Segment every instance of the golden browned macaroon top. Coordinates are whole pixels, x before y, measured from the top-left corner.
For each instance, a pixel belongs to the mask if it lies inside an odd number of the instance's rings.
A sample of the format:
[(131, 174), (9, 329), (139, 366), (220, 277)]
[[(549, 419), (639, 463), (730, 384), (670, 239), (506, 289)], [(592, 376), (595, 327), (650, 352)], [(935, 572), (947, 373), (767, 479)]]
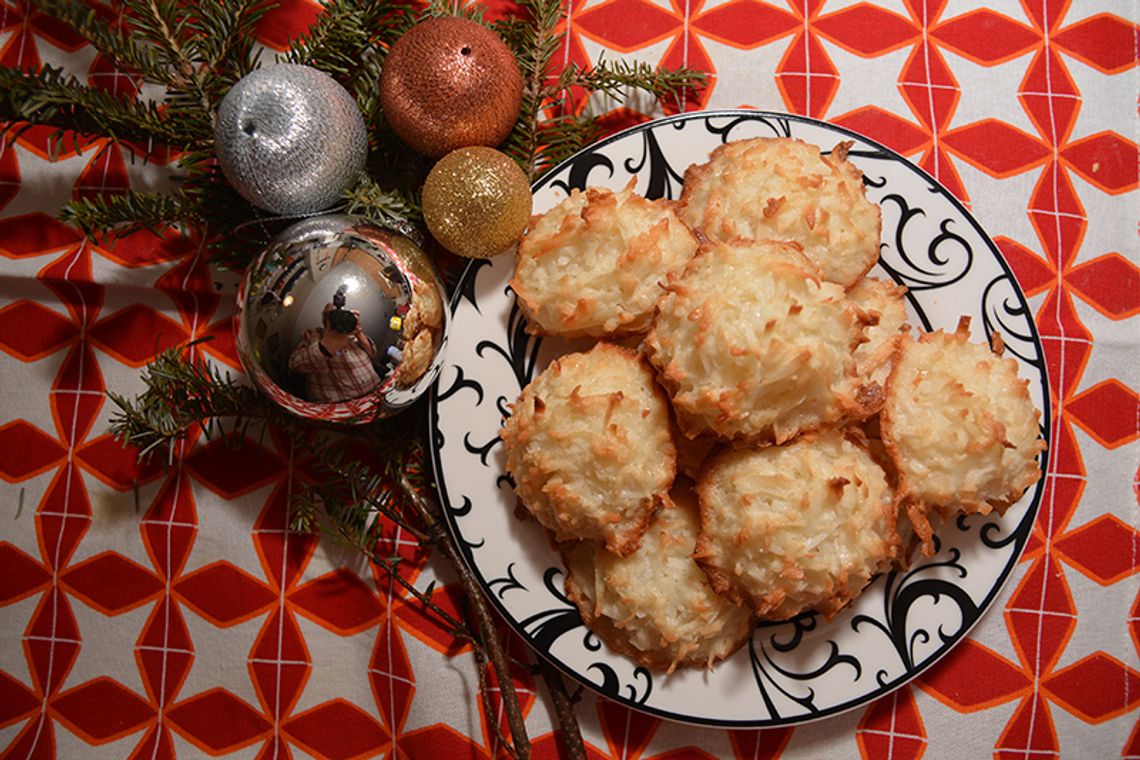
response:
[(793, 245), (768, 241), (709, 242), (666, 289), (645, 345), (649, 356), (671, 396), (680, 426), (690, 438), (705, 432), (738, 442), (781, 443), (801, 433), (849, 419), (863, 418), (877, 410), (856, 381), (855, 347), (863, 340), (866, 316), (847, 299), (841, 286), (823, 281)]
[(696, 543), (698, 527), (697, 504), (691, 485), (686, 480), (673, 489), (671, 502), (655, 515), (639, 549), (627, 557), (618, 557), (587, 543), (564, 547), (563, 555), (567, 570), (566, 593), (579, 608), (585, 622), (611, 649), (626, 655), (644, 666), (669, 672), (680, 666), (710, 666), (728, 656), (746, 641), (751, 631), (752, 614), (715, 592), (706, 577), (691, 556)]
[(902, 340), (888, 383), (881, 419), (882, 439), (898, 470), (899, 488), (928, 554), (931, 550), (931, 530), (925, 515), (931, 510), (988, 514), (992, 509), (1002, 513), (1042, 476), (1037, 457), (1046, 448), (1039, 431), (1039, 414), (1030, 397), (1027, 380), (1019, 377), (1016, 360), (999, 356), (986, 344), (969, 342), (969, 319), (963, 319), (954, 333), (937, 331)]
[(653, 512), (665, 498), (675, 476), (676, 463), (668, 401), (657, 386), (651, 368), (637, 351), (601, 342), (588, 352), (567, 354), (556, 360), (523, 390), (501, 432), (507, 455), (507, 469), (515, 481), (515, 491), (524, 508), (559, 540), (589, 540), (603, 543), (609, 551), (624, 555), (635, 550)]
[(826, 155), (816, 146), (791, 138), (757, 138), (723, 144), (713, 151), (707, 163), (691, 166), (685, 174), (680, 213), (685, 222), (711, 239), (724, 242), (737, 238), (793, 241), (801, 245), (805, 254), (821, 271), (825, 279), (849, 287), (878, 261), (881, 229), (881, 209), (866, 198), (861, 171), (846, 158), (851, 143), (841, 143)]
[(612, 338), (647, 331), (661, 286), (671, 272), (680, 270), (697, 250), (697, 240), (676, 214), (673, 202), (650, 201), (634, 193), (632, 185), (617, 193), (601, 188), (578, 191), (542, 215), (534, 218), (517, 251), (512, 286), (532, 333), (575, 337)]
[(763, 619), (782, 620), (812, 609), (831, 617), (859, 593), (875, 574), (888, 568), (900, 553), (896, 525), (897, 502), (882, 469), (854, 435), (835, 430), (802, 437), (787, 446), (726, 450), (709, 463), (698, 484), (701, 525), (695, 556), (717, 591), (754, 610)]

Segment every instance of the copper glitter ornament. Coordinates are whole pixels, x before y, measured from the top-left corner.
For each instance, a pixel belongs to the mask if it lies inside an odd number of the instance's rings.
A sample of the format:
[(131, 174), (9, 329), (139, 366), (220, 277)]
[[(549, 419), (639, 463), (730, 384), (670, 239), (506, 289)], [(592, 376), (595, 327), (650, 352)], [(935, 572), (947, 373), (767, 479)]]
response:
[(414, 26), (393, 45), (386, 59), (380, 82), (380, 100), (385, 118), (402, 140), (419, 153), (436, 159), (459, 147), (478, 145), (492, 146), (500, 144), (509, 134), (519, 115), (523, 83), (515, 58), (501, 38), (491, 30), (473, 21), (456, 17), (427, 19)]
[(470, 258), (487, 258), (507, 251), (517, 242), (528, 222), (532, 206), (532, 196), (526, 176), (512, 160), (495, 149), (479, 146), (456, 149), (439, 160), (426, 178), (421, 197), (425, 223), (438, 242), (452, 252)]

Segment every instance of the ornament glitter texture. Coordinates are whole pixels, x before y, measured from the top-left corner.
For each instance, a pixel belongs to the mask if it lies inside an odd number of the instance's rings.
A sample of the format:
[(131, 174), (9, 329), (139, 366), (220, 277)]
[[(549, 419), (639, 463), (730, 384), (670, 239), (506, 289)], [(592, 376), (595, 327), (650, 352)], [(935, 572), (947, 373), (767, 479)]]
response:
[(332, 206), (363, 168), (368, 148), (364, 120), (351, 95), (328, 75), (310, 67), (292, 64), (280, 64), (253, 71), (237, 82), (222, 101), (216, 118), (215, 135), (217, 159), (228, 182), (251, 204), (280, 215), (298, 215), (319, 212)]
[(495, 146), (507, 138), (519, 115), (523, 85), (517, 62), (509, 48), (496, 33), (476, 22), (456, 17), (426, 19), (415, 25), (394, 43), (385, 61), (380, 83), (380, 99), (385, 119), (404, 142), (423, 155), (437, 159), (455, 148), (474, 145)]
[(439, 372), (449, 322), (445, 291), (433, 266), (423, 251), (402, 235), (357, 218), (339, 215), (323, 215), (294, 224), (276, 237), (248, 270), (239, 290), (235, 321), (237, 351), (246, 371), (261, 391), (289, 412), (310, 419), (361, 423), (396, 413), (411, 404), (430, 387)]
[(508, 156), (491, 148), (476, 146), (455, 150), (438, 161), (426, 178), (421, 198), (425, 223), (438, 242), (452, 252), (470, 258), (486, 258), (508, 251), (516, 244), (527, 225), (532, 207), (532, 196), (525, 174)]

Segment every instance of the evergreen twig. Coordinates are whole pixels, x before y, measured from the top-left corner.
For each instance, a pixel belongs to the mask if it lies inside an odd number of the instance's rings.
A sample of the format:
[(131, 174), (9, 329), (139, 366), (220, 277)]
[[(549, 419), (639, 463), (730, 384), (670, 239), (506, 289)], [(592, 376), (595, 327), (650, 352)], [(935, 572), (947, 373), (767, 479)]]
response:
[(422, 212), (417, 199), (410, 193), (392, 189), (386, 189), (370, 176), (365, 176), (360, 179), (355, 186), (346, 191), (345, 197), (348, 202), (348, 212), (354, 214), (362, 214), (371, 216), (385, 222), (401, 219), (418, 222), (422, 220)]
[[(496, 24), (496, 29), (515, 51), (524, 83), (521, 112), (515, 127), (508, 139), (505, 149), (522, 167), (532, 182), (558, 163), (592, 142), (598, 134), (596, 119), (585, 111), (577, 112), (568, 101), (568, 94), (579, 89), (587, 95), (599, 95), (620, 101), (631, 91), (642, 91), (660, 100), (677, 99), (680, 92), (701, 88), (706, 80), (704, 74), (690, 69), (656, 68), (642, 62), (612, 61), (599, 60), (593, 67), (582, 68), (575, 64), (568, 65), (556, 76), (551, 73), (553, 56), (561, 40), (555, 31), (563, 16), (562, 0), (521, 0), (519, 4), (529, 12), (530, 20), (509, 19)], [(548, 109), (554, 114), (542, 118)]]
[(115, 140), (183, 146), (203, 140), (205, 136), (167, 121), (154, 103), (123, 99), (105, 91), (83, 84), (75, 77), (52, 65), (45, 65), (38, 73), (0, 67), (0, 119), (10, 124), (23, 122), (86, 134), (104, 135)]
[(686, 69), (675, 70), (655, 68), (644, 62), (616, 61), (599, 60), (592, 68), (584, 69), (572, 64), (563, 71), (557, 83), (546, 91), (550, 94), (576, 87), (581, 87), (594, 94), (602, 94), (622, 101), (629, 91), (640, 90), (658, 98), (664, 98), (686, 90), (697, 88), (703, 85), (705, 78), (704, 73)]
[(386, 48), (414, 23), (415, 19), (411, 5), (381, 0), (321, 0), (322, 11), (308, 31), (292, 41), (283, 58), (290, 63), (309, 65), (331, 75), (349, 79), (354, 76), (364, 57), (368, 52)]
[(100, 234), (107, 234), (117, 238), (145, 229), (156, 232), (164, 228), (196, 220), (197, 216), (196, 209), (177, 194), (136, 191), (130, 191), (124, 194), (75, 199), (64, 206), (59, 215), (60, 220), (79, 227), (88, 238)]
[(523, 80), (522, 102), (518, 120), (506, 143), (505, 151), (518, 162), (532, 182), (538, 177), (541, 162), (541, 144), (539, 138), (542, 112), (547, 95), (546, 83), (552, 57), (558, 46), (558, 37), (553, 33), (563, 16), (562, 0), (520, 0), (520, 5), (529, 16), (529, 21), (512, 20), (497, 25), (497, 30), (514, 50)]
[(203, 4), (199, 6), (199, 13), (191, 16), (191, 24), (194, 30), (193, 43), (195, 64), (205, 75), (200, 81), (211, 109), (241, 77), (256, 68), (259, 56), (255, 49), (255, 30), (262, 17), (275, 5), (274, 0), (230, 0), (219, 5)]
[(122, 22), (113, 23), (101, 16), (95, 8), (74, 0), (32, 0), (33, 4), (44, 13), (64, 21), (91, 43), (98, 52), (110, 58), (118, 64), (140, 75), (147, 81), (159, 84), (168, 84), (170, 75), (169, 69), (160, 62), (153, 46), (133, 36)]
[(166, 350), (150, 362), (142, 374), (145, 390), (132, 400), (110, 390), (108, 396), (118, 409), (109, 422), (112, 435), (123, 443), (137, 447), (139, 459), (145, 459), (157, 452), (172, 456), (176, 444), (198, 429), (208, 438), (216, 431), (221, 420), (229, 420), (235, 429), (243, 429), (252, 421), (266, 421), (284, 413), (267, 398), (248, 385), (239, 383), (227, 374), (223, 375), (205, 359), (189, 357), (189, 352), (204, 339), (187, 345)]
[(213, 104), (208, 96), (205, 81), (210, 72), (203, 71), (194, 55), (198, 40), (192, 37), (195, 14), (180, 12), (178, 0), (123, 0), (123, 5), (130, 15), (131, 26), (154, 45), (158, 58), (169, 70), (166, 97), (167, 108), (182, 120), (195, 122), (205, 115), (208, 128), (213, 126)]

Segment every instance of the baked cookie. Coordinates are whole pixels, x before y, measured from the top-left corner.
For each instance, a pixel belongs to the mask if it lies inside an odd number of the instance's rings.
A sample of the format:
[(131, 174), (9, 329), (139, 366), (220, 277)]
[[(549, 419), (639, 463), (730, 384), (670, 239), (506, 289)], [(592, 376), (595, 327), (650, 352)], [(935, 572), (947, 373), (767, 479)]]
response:
[(757, 138), (723, 144), (713, 151), (707, 163), (688, 167), (680, 200), (680, 214), (688, 225), (712, 240), (727, 242), (737, 238), (786, 240), (800, 243), (807, 258), (819, 267), (825, 279), (847, 287), (855, 283), (878, 261), (881, 227), (881, 210), (866, 198), (861, 171), (846, 159), (851, 143), (840, 143), (828, 154), (822, 154), (818, 147), (793, 138)]
[(867, 394), (857, 380), (854, 350), (863, 339), (867, 316), (854, 306), (837, 284), (823, 281), (792, 244), (765, 241), (704, 244), (682, 274), (668, 284), (644, 347), (670, 395), (681, 429), (690, 438), (706, 432), (737, 442), (780, 443), (802, 433), (847, 419), (862, 419), (877, 410), (878, 394)]
[(587, 540), (602, 542), (609, 551), (625, 556), (636, 549), (651, 516), (665, 498), (676, 473), (676, 456), (668, 403), (645, 359), (637, 351), (601, 342), (588, 352), (567, 354), (556, 360), (523, 390), (500, 434), (507, 454), (507, 469), (514, 480), (516, 493), (524, 508), (552, 533), (555, 541)]
[(889, 568), (901, 552), (896, 527), (897, 501), (884, 473), (854, 431), (831, 430), (822, 434), (804, 436), (785, 446), (756, 449), (727, 449), (709, 462), (697, 485), (700, 503), (700, 532), (694, 557), (708, 575), (715, 590), (750, 608), (762, 619), (781, 620), (814, 609), (830, 619), (865, 587), (874, 575)]
[(647, 331), (657, 297), (669, 273), (681, 269), (697, 250), (697, 240), (675, 212), (674, 204), (668, 201), (650, 201), (634, 193), (631, 186), (617, 193), (599, 187), (574, 192), (558, 206), (533, 219), (517, 250), (512, 287), (532, 333), (573, 337), (613, 338)]
[(1046, 447), (1039, 433), (1039, 414), (1029, 395), (1028, 381), (1019, 377), (1015, 360), (1002, 357), (987, 345), (969, 342), (969, 318), (963, 318), (954, 334), (938, 331), (922, 334), (917, 340), (908, 336), (901, 342), (887, 386), (880, 424), (882, 439), (898, 470), (899, 490), (927, 554), (933, 551), (931, 529), (927, 516), (931, 510), (987, 514), (992, 510), (1002, 513), (1042, 476), (1038, 456)]
[(691, 556), (698, 536), (697, 501), (690, 484), (682, 483), (672, 493), (672, 500), (653, 519), (638, 551), (620, 558), (593, 545), (581, 544), (563, 547), (563, 558), (568, 571), (565, 586), (568, 597), (577, 605), (587, 626), (612, 648), (647, 667), (670, 672), (681, 666), (709, 666), (731, 654), (746, 641), (751, 631), (752, 614), (716, 593)]

